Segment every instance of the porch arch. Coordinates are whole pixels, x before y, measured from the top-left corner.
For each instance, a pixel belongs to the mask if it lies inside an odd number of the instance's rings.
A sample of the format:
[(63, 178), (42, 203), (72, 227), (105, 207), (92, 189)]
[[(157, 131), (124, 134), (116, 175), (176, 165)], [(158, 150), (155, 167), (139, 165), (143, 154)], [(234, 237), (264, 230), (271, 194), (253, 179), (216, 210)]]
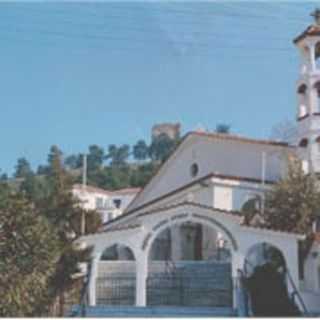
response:
[(142, 245), (142, 250), (146, 251), (146, 255), (149, 259), (150, 251), (155, 240), (166, 228), (171, 228), (179, 225), (185, 223), (197, 223), (201, 225), (204, 225), (212, 229), (217, 230), (222, 233), (225, 238), (229, 240), (231, 246), (230, 247), (231, 254), (238, 250), (238, 244), (235, 238), (229, 229), (222, 223), (218, 221), (218, 220), (203, 213), (188, 213), (172, 216), (168, 218), (155, 222), (152, 226), (150, 232), (148, 232), (144, 238)]
[(278, 267), (282, 267), (286, 268), (287, 264), (286, 258), (284, 253), (279, 246), (270, 242), (263, 241), (252, 245), (247, 250), (245, 256), (244, 266), (244, 270), (248, 273), (248, 272), (252, 272), (254, 267), (261, 265), (267, 262), (272, 262), (276, 263)]
[(117, 241), (112, 244), (108, 244), (103, 251), (100, 252), (97, 263), (97, 275), (95, 281), (95, 287), (96, 295), (95, 293), (96, 304), (101, 305), (120, 305), (131, 306), (135, 305), (136, 299), (136, 277), (137, 267), (135, 251), (126, 244)]
[[(170, 306), (209, 307), (229, 307), (233, 306), (232, 271), (233, 252), (237, 249), (237, 244), (230, 231), (222, 223), (199, 210), (199, 213), (192, 213), (188, 214), (182, 213), (172, 215), (165, 219), (157, 219), (150, 228), (154, 233), (148, 233), (146, 237), (148, 242), (145, 248), (146, 259), (148, 264), (146, 282), (146, 305), (157, 306), (161, 305)], [(156, 242), (158, 238), (162, 245), (158, 247)]]

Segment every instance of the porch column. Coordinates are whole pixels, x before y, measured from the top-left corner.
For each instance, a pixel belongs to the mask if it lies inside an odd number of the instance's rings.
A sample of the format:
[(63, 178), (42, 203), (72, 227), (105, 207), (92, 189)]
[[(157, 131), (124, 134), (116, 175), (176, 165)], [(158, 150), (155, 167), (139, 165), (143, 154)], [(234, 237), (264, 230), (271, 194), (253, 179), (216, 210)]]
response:
[(244, 254), (238, 251), (237, 252), (233, 252), (232, 259), (232, 272), (233, 292), (233, 308), (235, 308), (235, 309), (240, 307), (239, 304), (243, 303), (239, 300), (241, 300), (239, 288), (240, 283), (239, 282), (239, 278), (238, 270), (243, 270), (244, 264)]
[(136, 272), (136, 306), (146, 306), (147, 300), (147, 287), (148, 265), (148, 260), (147, 255), (145, 252), (141, 252), (136, 262), (137, 267)]
[(89, 287), (89, 305), (91, 306), (95, 306), (96, 304), (96, 281), (98, 273), (98, 265), (100, 258), (99, 260), (100, 255), (95, 255), (94, 257), (93, 255), (92, 261), (90, 278)]

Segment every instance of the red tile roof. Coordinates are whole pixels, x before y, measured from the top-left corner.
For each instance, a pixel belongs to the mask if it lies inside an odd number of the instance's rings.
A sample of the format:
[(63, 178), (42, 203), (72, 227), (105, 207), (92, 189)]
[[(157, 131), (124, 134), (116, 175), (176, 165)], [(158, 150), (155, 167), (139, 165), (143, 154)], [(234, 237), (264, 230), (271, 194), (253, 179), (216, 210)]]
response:
[(255, 139), (232, 134), (212, 133), (208, 132), (192, 131), (187, 134), (187, 136), (190, 135), (194, 135), (224, 140), (230, 140), (247, 143), (256, 144), (269, 145), (285, 147), (292, 147), (294, 146), (290, 146), (287, 142), (270, 140), (259, 139)]

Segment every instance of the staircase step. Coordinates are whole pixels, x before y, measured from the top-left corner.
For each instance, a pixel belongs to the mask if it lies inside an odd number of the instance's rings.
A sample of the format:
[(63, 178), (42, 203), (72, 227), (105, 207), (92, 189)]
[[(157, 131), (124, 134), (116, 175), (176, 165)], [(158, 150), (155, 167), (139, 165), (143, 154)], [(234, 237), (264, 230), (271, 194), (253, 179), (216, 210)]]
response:
[[(212, 308), (188, 307), (121, 307), (99, 306), (92, 307), (86, 307), (86, 317), (233, 317), (237, 315), (235, 310), (231, 308), (218, 307)], [(74, 306), (73, 311), (78, 313), (74, 314), (79, 317), (81, 315), (79, 311), (80, 310), (79, 306)]]

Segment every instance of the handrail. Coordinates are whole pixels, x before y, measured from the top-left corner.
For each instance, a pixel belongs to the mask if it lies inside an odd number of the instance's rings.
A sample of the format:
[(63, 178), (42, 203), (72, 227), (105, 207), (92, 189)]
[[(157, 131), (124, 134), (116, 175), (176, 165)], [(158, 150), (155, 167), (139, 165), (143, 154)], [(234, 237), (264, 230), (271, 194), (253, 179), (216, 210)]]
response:
[[(244, 281), (246, 278), (245, 272), (243, 270), (239, 269), (237, 269), (238, 274), (237, 281), (237, 291), (238, 289), (237, 296), (239, 300), (239, 295), (240, 293), (243, 305), (243, 312), (244, 314), (239, 315), (241, 316), (248, 317), (250, 313), (250, 302), (249, 300), (250, 298), (248, 294), (245, 286)], [(239, 301), (237, 303), (239, 309), (240, 304), (238, 303)]]
[(286, 267), (286, 271), (287, 277), (292, 287), (293, 291), (291, 294), (291, 298), (294, 299), (295, 296), (297, 296), (301, 305), (303, 309), (304, 314), (307, 315), (309, 313), (305, 304), (296, 286), (288, 269)]

